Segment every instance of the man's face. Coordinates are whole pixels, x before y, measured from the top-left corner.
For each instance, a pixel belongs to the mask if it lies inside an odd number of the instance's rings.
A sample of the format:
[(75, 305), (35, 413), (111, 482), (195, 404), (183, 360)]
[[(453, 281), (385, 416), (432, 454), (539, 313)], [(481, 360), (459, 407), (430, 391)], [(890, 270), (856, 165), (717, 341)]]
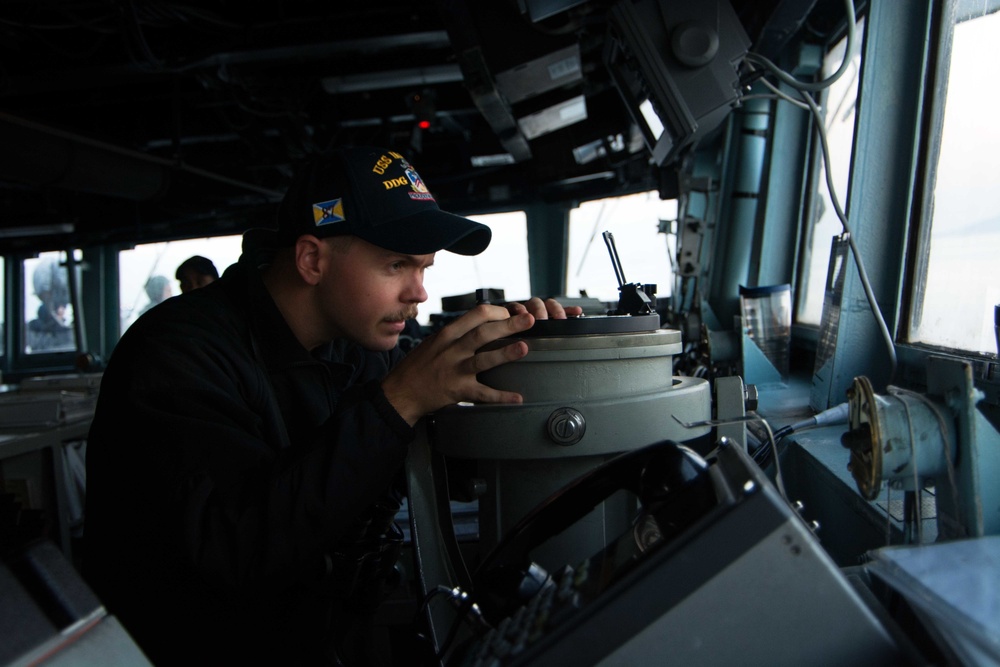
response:
[(336, 336), (350, 339), (371, 350), (389, 350), (395, 346), (404, 327), (405, 320), (416, 318), (418, 305), (428, 299), (423, 284), (424, 270), (433, 264), (434, 255), (406, 255), (386, 250), (354, 237), (345, 249), (330, 245), (331, 270), (325, 274), (321, 284), (321, 310)]
[(180, 289), (182, 293), (206, 286), (215, 280), (211, 276), (201, 273), (189, 268), (181, 271), (179, 279)]

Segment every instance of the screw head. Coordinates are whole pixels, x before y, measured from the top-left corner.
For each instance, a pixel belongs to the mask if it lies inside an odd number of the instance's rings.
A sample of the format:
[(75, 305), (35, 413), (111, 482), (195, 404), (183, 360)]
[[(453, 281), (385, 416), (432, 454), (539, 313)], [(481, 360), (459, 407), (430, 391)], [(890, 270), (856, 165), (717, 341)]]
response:
[(578, 443), (584, 435), (586, 430), (586, 422), (583, 414), (574, 408), (563, 407), (555, 410), (549, 416), (547, 423), (547, 434), (552, 441), (559, 445), (568, 446)]

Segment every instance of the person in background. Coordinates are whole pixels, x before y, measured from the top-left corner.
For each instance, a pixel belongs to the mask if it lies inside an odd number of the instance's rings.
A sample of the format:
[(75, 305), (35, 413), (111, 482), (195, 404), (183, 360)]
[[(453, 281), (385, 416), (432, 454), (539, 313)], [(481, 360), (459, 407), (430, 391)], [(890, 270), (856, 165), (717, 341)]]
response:
[(172, 296), (172, 290), (170, 282), (165, 276), (157, 275), (149, 278), (144, 287), (146, 293), (149, 301), (138, 314), (141, 316), (155, 306)]
[(182, 262), (176, 270), (175, 277), (179, 282), (181, 293), (185, 293), (198, 288), (204, 287), (219, 278), (218, 270), (212, 261), (205, 257), (199, 255), (195, 255)]
[(71, 321), (68, 316), (69, 292), (65, 267), (52, 257), (45, 257), (37, 264), (32, 274), (32, 282), (35, 294), (40, 302), (35, 318), (26, 323), (25, 351), (30, 353), (73, 350), (75, 346), (75, 339)]
[(298, 172), (279, 207), (277, 229), (245, 232), (242, 256), (219, 280), (151, 310), (124, 333), (107, 364), (88, 441), (84, 576), (156, 665), (229, 664), (347, 665), (416, 664), (413, 656), (388, 656), (389, 642), (376, 640), (369, 619), (381, 600), (400, 551), (403, 533), (393, 520), (401, 502), (403, 464), (421, 417), (458, 402), (521, 403), (521, 395), (480, 384), (477, 373), (528, 355), (526, 342), (489, 345), (530, 328), (536, 319), (580, 314), (551, 300), (501, 306), (480, 304), (403, 355), (398, 338), (427, 297), (422, 280), (439, 250), (474, 256), (486, 248), (492, 236), (487, 226), (442, 210), (403, 154), (382, 148), (357, 147), (338, 150)]

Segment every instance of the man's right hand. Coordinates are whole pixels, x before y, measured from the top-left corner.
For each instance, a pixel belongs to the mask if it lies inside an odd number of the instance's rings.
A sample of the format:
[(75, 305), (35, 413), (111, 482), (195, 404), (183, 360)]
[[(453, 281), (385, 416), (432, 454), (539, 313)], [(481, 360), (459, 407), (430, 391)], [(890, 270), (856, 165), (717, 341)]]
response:
[(536, 319), (528, 311), (513, 315), (504, 307), (484, 304), (477, 306), (439, 331), (426, 338), (399, 363), (382, 382), (383, 392), (397, 411), (410, 425), (414, 425), (420, 417), (446, 406), (461, 402), (486, 403), (522, 403), (521, 394), (493, 389), (480, 383), (477, 378), (478, 373), (525, 356), (528, 351), (527, 343), (520, 341), (495, 349), (482, 350), (489, 343), (528, 330)]

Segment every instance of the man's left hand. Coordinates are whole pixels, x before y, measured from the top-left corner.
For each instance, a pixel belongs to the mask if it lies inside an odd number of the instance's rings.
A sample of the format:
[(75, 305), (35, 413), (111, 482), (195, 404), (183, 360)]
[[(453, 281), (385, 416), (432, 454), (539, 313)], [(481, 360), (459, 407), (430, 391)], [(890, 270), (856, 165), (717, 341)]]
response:
[(553, 298), (542, 299), (538, 297), (534, 297), (524, 302), (515, 302), (506, 304), (508, 311), (513, 315), (525, 312), (529, 313), (536, 319), (564, 319), (582, 314), (582, 308), (578, 306), (564, 306)]

